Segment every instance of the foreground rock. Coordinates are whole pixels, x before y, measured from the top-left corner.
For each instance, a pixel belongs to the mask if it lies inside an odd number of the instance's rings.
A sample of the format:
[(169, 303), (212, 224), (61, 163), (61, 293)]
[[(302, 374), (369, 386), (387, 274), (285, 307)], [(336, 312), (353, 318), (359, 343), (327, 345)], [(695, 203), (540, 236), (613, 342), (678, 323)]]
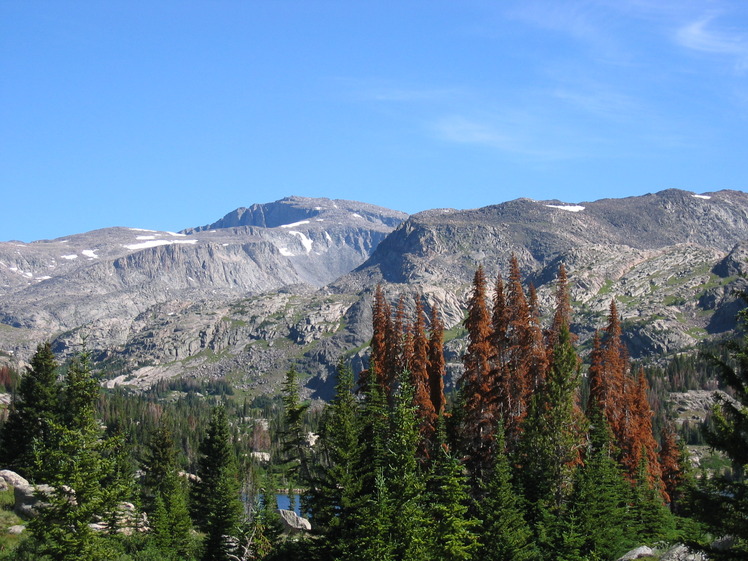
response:
[(39, 507), (45, 504), (40, 494), (41, 493), (48, 495), (54, 492), (54, 488), (48, 485), (40, 485), (20, 484), (14, 487), (14, 512), (20, 517), (27, 519), (36, 516)]

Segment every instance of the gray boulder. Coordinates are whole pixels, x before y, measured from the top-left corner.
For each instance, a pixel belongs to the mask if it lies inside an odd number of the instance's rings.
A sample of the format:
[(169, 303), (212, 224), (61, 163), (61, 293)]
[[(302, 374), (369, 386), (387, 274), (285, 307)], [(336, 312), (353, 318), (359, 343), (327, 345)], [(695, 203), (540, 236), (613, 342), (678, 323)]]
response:
[(10, 470), (0, 470), (0, 479), (6, 486), (4, 490), (6, 490), (8, 485), (12, 487), (23, 486), (28, 486), (29, 482), (24, 478), (15, 472)]
[(640, 546), (628, 552), (618, 559), (617, 561), (630, 561), (643, 558), (648, 558), (654, 556), (654, 551), (650, 548), (646, 546)]
[(311, 525), (308, 519), (302, 517), (295, 513), (294, 511), (282, 509), (275, 511), (279, 514), (283, 528), (283, 533), (287, 535), (292, 535), (301, 533), (311, 531)]
[(707, 561), (708, 558), (701, 552), (694, 552), (685, 545), (679, 544), (667, 550), (661, 557), (659, 561)]
[(23, 518), (30, 518), (35, 516), (37, 512), (37, 508), (44, 503), (38, 492), (50, 494), (54, 491), (54, 488), (48, 485), (38, 485), (20, 484), (14, 487), (14, 497), (15, 501), (14, 508), (14, 512), (19, 516)]

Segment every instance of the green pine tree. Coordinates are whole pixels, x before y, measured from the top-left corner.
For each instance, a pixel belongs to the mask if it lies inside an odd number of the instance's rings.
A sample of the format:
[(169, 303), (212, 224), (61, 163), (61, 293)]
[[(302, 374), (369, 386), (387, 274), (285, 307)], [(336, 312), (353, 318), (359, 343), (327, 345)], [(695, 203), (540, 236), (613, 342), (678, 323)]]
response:
[(288, 472), (291, 477), (308, 478), (307, 446), (306, 439), (303, 429), (303, 417), (309, 405), (300, 401), (298, 375), (293, 365), (287, 373), (282, 386), (282, 396), (284, 408), (284, 429), (282, 435), (283, 449), (283, 461), (290, 466)]
[(192, 511), (197, 524), (206, 535), (203, 556), (203, 561), (228, 561), (236, 546), (236, 540), (243, 510), (243, 506), (240, 497), (236, 463), (226, 411), (224, 407), (218, 406), (213, 411), (206, 435), (199, 446), (198, 474), (200, 481), (194, 485), (191, 500)]
[(590, 410), (591, 424), (588, 447), (586, 451), (584, 465), (577, 472), (574, 492), (571, 501), (572, 514), (576, 519), (578, 530), (584, 538), (581, 548), (581, 553), (591, 559), (616, 559), (637, 544), (632, 531), (633, 523), (628, 509), (629, 485), (625, 478), (622, 470), (615, 459), (615, 453), (612, 447), (613, 436), (604, 416), (599, 410), (594, 408)]
[(358, 529), (354, 523), (356, 511), (361, 508), (361, 483), (356, 467), (361, 448), (358, 441), (359, 429), (357, 421), (358, 407), (353, 391), (353, 375), (351, 369), (341, 362), (338, 366), (337, 373), (338, 378), (335, 396), (324, 410), (320, 426), (319, 437), (315, 449), (316, 468), (310, 476), (308, 505), (314, 520), (313, 531), (321, 537), (316, 543), (324, 558), (346, 558), (350, 543)]
[[(520, 482), (529, 507), (534, 511), (536, 504), (542, 503), (546, 509), (562, 510), (572, 490), (574, 470), (579, 461), (580, 437), (579, 421), (575, 404), (576, 394), (579, 382), (578, 358), (571, 342), (571, 338), (567, 325), (562, 325), (552, 357), (551, 366), (545, 379), (532, 398), (528, 414), (524, 421), (522, 437), (518, 445), (518, 454)], [(533, 514), (531, 519), (538, 520), (537, 516)]]
[(480, 536), (482, 546), (477, 557), (480, 561), (527, 561), (539, 559), (539, 553), (533, 541), (533, 531), (526, 519), (523, 498), (517, 493), (512, 480), (512, 468), (507, 454), (503, 423), (499, 420), (495, 440), (495, 455), (490, 473), (484, 482), (480, 499), (477, 505), (478, 517), (482, 522)]
[[(713, 356), (709, 358), (717, 365), (720, 379), (730, 389), (731, 397), (716, 392), (711, 424), (704, 429), (704, 438), (709, 445), (725, 454), (732, 462), (732, 475), (718, 474), (709, 479), (703, 477), (693, 497), (693, 513), (709, 527), (716, 537), (730, 536), (731, 544), (726, 548), (722, 546), (719, 551), (709, 548), (710, 559), (744, 559), (748, 557), (748, 482), (746, 475), (748, 463), (748, 308), (738, 313), (740, 336), (725, 345), (729, 355), (729, 360), (722, 360)], [(742, 298), (748, 302), (748, 292)]]
[(110, 554), (103, 536), (92, 529), (91, 524), (104, 521), (111, 524), (118, 519), (114, 511), (125, 497), (130, 484), (121, 480), (121, 440), (113, 438), (106, 438), (95, 415), (95, 403), (98, 397), (99, 385), (91, 373), (88, 354), (84, 352), (69, 367), (62, 389), (62, 403), (66, 403), (66, 410), (60, 422), (51, 422), (48, 442), (34, 447), (36, 471), (42, 474), (53, 490), (41, 493), (46, 505), (39, 508), (39, 514), (28, 523), (33, 540), (39, 544), (39, 551), (57, 561), (106, 559)]
[(39, 345), (20, 383), (10, 407), (10, 413), (0, 432), (0, 461), (2, 465), (17, 472), (32, 481), (40, 480), (34, 469), (34, 446), (48, 447), (50, 435), (50, 424), (58, 419), (60, 409), (58, 401), (60, 388), (57, 378), (58, 365), (51, 350), (49, 342)]
[(631, 515), (640, 540), (646, 543), (652, 543), (673, 538), (675, 531), (675, 521), (672, 514), (664, 502), (660, 489), (652, 484), (648, 476), (648, 461), (647, 454), (643, 450), (632, 490), (633, 497)]
[(431, 467), (428, 475), (425, 505), (428, 522), (426, 539), (427, 559), (437, 559), (445, 561), (471, 560), (479, 546), (477, 531), (478, 522), (469, 513), (469, 498), (467, 477), (461, 463), (447, 449), (443, 418), (440, 416), (437, 420), (435, 444), (431, 452)]

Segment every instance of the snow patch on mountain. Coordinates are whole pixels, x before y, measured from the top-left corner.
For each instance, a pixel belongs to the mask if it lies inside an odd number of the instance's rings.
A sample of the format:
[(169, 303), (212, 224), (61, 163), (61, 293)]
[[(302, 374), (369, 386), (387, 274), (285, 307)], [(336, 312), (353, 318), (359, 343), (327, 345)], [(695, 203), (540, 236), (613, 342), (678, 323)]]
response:
[(133, 244), (123, 244), (123, 247), (130, 250), (137, 250), (150, 248), (164, 245), (179, 244), (193, 244), (197, 243), (197, 240), (171, 240), (157, 239), (155, 240), (150, 240), (139, 243)]
[(304, 233), (297, 231), (289, 231), (289, 234), (296, 236), (299, 238), (306, 251), (307, 255), (311, 252), (312, 244), (313, 246), (313, 241), (307, 237)]
[(579, 205), (557, 205), (545, 204), (546, 207), (559, 209), (571, 212), (578, 212), (583, 211), (586, 207)]
[(301, 221), (283, 225), (279, 226), (282, 228), (290, 228), (302, 225), (309, 224), (309, 220), (303, 220)]

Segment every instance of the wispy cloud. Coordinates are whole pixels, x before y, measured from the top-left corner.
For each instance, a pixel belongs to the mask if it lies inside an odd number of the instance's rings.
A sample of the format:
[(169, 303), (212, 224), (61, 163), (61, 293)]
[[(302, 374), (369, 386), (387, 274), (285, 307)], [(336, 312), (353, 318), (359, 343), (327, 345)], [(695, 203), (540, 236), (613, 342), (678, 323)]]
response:
[(439, 140), (460, 144), (482, 146), (510, 154), (528, 157), (533, 159), (550, 160), (568, 159), (578, 156), (566, 145), (554, 143), (550, 136), (555, 136), (550, 133), (550, 126), (546, 131), (545, 139), (551, 141), (541, 141), (541, 136), (536, 135), (537, 125), (532, 116), (497, 117), (478, 119), (455, 114), (436, 119), (429, 126), (432, 132)]
[(716, 15), (709, 15), (687, 24), (677, 29), (676, 40), (680, 45), (689, 49), (705, 53), (730, 56), (736, 59), (735, 68), (739, 73), (748, 69), (748, 34), (716, 27)]
[(607, 121), (624, 122), (640, 119), (645, 111), (640, 100), (602, 84), (585, 84), (579, 82), (560, 86), (553, 93), (553, 97), (575, 109)]

